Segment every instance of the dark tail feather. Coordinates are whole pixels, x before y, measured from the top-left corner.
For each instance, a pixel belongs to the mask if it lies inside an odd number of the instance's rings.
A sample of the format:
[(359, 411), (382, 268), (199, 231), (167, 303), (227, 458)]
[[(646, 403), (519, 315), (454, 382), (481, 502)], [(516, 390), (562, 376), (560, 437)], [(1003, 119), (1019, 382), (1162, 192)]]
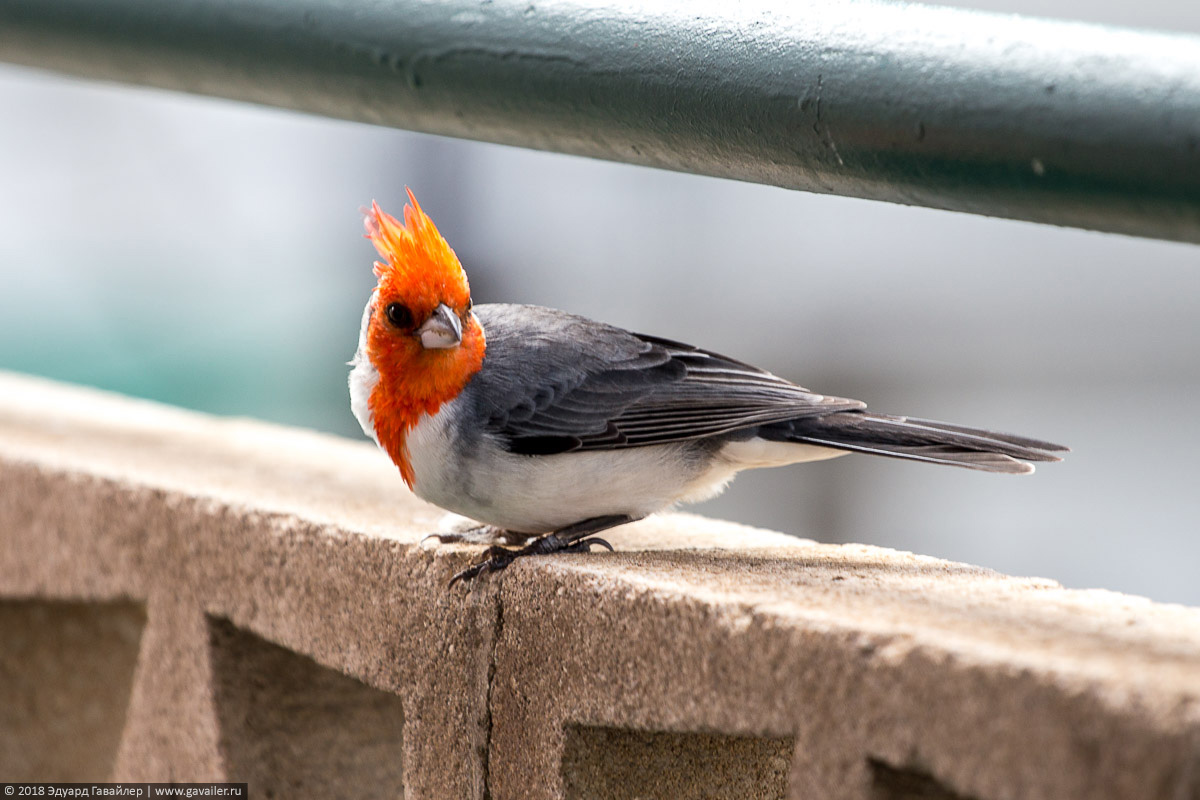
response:
[(1056, 453), (1069, 451), (1068, 447), (1034, 439), (920, 419), (848, 411), (791, 421), (788, 425), (786, 440), (890, 457), (956, 466), (992, 472), (1018, 474), (1034, 472), (1034, 466), (1028, 462), (1050, 462), (1062, 460)]
[[(978, 436), (988, 439), (1035, 450), (1057, 452), (1070, 452), (1070, 447), (1031, 438), (961, 426), (916, 418), (908, 417), (896, 419), (906, 420), (908, 424), (927, 427), (938, 430), (955, 432), (970, 436)], [(1044, 458), (1040, 460), (1059, 461), (1062, 458)]]

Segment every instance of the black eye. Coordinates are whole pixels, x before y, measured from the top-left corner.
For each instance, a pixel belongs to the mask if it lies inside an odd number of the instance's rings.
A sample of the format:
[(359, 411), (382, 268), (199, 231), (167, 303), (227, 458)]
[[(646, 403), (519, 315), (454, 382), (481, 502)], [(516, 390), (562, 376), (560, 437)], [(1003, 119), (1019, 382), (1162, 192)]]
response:
[(390, 323), (397, 328), (402, 329), (406, 329), (412, 327), (414, 321), (412, 313), (407, 307), (399, 303), (389, 303), (385, 309), (385, 313)]
[(468, 313), (472, 310), (473, 306), (473, 300), (469, 297), (466, 307), (466, 312), (469, 312)]

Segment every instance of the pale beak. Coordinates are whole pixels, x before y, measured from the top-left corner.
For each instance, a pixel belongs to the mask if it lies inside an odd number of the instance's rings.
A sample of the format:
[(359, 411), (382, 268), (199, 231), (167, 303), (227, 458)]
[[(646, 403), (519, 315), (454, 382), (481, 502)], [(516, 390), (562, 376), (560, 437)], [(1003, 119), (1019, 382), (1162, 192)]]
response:
[(439, 304), (432, 314), (417, 330), (422, 346), (427, 349), (444, 349), (454, 347), (460, 344), (462, 340), (462, 330), (461, 323), (457, 315), (445, 304)]

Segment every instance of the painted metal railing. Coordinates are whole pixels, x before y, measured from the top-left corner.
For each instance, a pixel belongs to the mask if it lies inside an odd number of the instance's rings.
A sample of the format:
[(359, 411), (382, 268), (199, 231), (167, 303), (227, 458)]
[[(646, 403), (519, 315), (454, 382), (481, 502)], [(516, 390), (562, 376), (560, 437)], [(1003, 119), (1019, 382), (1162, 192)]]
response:
[(408, 129), (856, 197), (1200, 243), (1200, 37), (1113, 29), (1098, 26), (866, 0), (808, 0), (803, 3), (635, 3), (553, 0), (0, 0), (0, 60), (83, 76), (219, 96)]

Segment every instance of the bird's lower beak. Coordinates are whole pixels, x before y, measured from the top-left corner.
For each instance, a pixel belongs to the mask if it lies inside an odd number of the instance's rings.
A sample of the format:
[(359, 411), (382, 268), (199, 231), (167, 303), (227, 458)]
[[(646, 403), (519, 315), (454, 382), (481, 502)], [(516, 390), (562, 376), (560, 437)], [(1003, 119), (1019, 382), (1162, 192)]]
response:
[(462, 340), (462, 330), (461, 323), (457, 315), (445, 304), (439, 304), (432, 314), (417, 330), (422, 346), (427, 349), (445, 349), (459, 345)]

